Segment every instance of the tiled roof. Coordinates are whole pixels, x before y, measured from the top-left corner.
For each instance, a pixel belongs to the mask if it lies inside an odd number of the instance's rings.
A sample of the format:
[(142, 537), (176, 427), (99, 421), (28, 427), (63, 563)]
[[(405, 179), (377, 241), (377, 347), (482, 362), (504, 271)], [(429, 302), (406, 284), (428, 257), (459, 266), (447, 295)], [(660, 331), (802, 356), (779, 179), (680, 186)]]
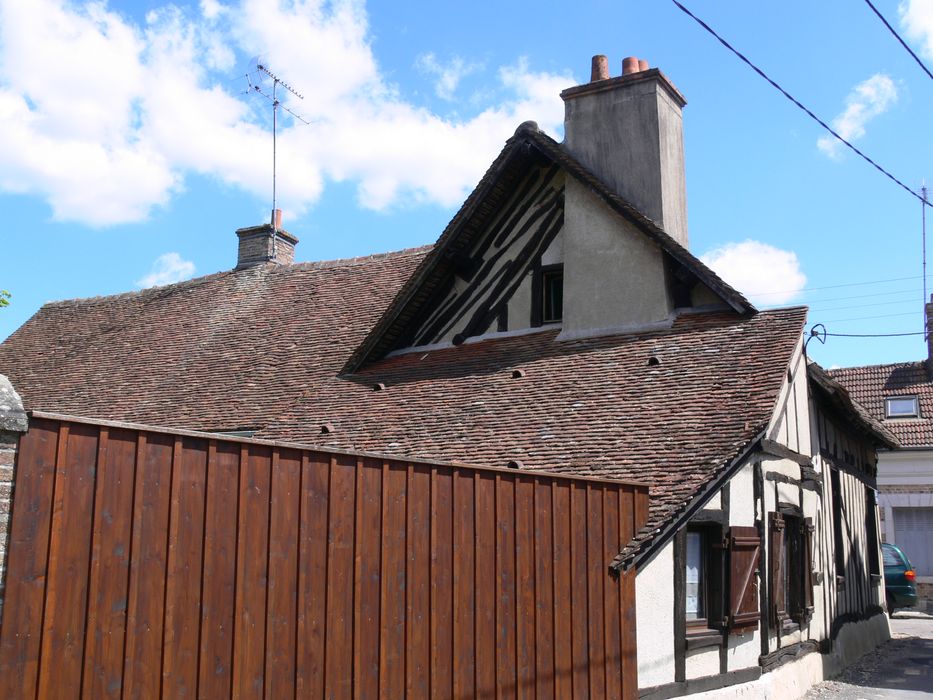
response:
[[(768, 424), (793, 350), (801, 335), (807, 309), (799, 307), (743, 316), (729, 312), (680, 316), (671, 329), (642, 334), (571, 341), (555, 341), (556, 330), (477, 342), (439, 350), (396, 355), (370, 365), (357, 374), (342, 377), (318, 375), (307, 384), (303, 398), (260, 436), (319, 445), (502, 467), (515, 460), (525, 469), (548, 469), (642, 481), (651, 485), (651, 523), (656, 526), (685, 504), (703, 484), (722, 469)], [(326, 423), (333, 431), (321, 434)]]
[(349, 260), (281, 266), (273, 264), (220, 273), (177, 284), (120, 295), (46, 304), (0, 347), (0, 374), (7, 374), (29, 408), (93, 417), (214, 431), (261, 427), (295, 401), (305, 387), (335, 375), (429, 248)]
[[(852, 398), (862, 405), (892, 433), (896, 436), (902, 447), (933, 446), (933, 382), (927, 372), (925, 362), (914, 362), (835, 369), (828, 371), (830, 375), (847, 389)], [(919, 398), (921, 418), (884, 419), (885, 412), (884, 399), (893, 396), (915, 396)]]

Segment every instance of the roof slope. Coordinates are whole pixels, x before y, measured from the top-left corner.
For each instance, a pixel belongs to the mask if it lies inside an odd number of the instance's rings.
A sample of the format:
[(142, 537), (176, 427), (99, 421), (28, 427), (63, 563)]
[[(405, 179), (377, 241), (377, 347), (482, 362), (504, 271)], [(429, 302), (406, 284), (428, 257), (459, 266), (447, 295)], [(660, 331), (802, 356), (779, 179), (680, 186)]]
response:
[(755, 313), (756, 309), (743, 295), (725, 282), (704, 263), (626, 200), (612, 191), (600, 180), (553, 139), (538, 129), (534, 122), (525, 122), (518, 128), (438, 239), (431, 253), (427, 255), (409, 280), (404, 285), (359, 347), (355, 350), (344, 368), (346, 372), (356, 371), (368, 361), (380, 358), (393, 349), (405, 326), (429, 300), (433, 291), (441, 284), (440, 280), (452, 274), (463, 255), (512, 193), (522, 174), (532, 167), (545, 163), (555, 164), (582, 183), (619, 215), (634, 225), (693, 277), (701, 282), (739, 313)]
[(212, 431), (259, 428), (297, 399), (304, 387), (335, 375), (427, 251), (428, 247), (357, 259), (283, 266), (272, 264), (216, 274), (177, 284), (120, 295), (47, 304), (0, 346), (0, 374), (6, 374), (22, 395), (25, 407), (92, 417)]
[[(798, 307), (744, 317), (730, 312), (682, 315), (670, 329), (645, 334), (556, 342), (553, 330), (386, 358), (356, 374), (342, 377), (318, 375), (306, 388), (305, 396), (260, 436), (334, 447), (500, 467), (514, 460), (525, 468), (557, 470), (642, 481), (651, 484), (652, 523), (657, 524), (686, 503), (701, 485), (726, 466), (769, 422), (789, 361), (802, 332), (806, 309)], [(325, 423), (333, 428), (328, 434), (320, 431)]]
[(853, 400), (851, 395), (845, 387), (816, 362), (810, 361), (808, 365), (808, 376), (811, 382), (811, 387), (816, 387), (828, 401), (832, 403), (847, 418), (852, 429), (867, 435), (874, 443), (880, 446), (890, 448), (898, 447), (899, 443), (896, 437), (881, 421), (872, 416), (870, 412), (859, 403)]
[[(847, 389), (852, 398), (868, 410), (875, 419), (883, 421), (884, 426), (894, 434), (902, 447), (933, 446), (933, 382), (928, 374), (925, 361), (882, 365), (874, 365), (830, 370), (829, 375)], [(885, 413), (884, 399), (891, 396), (918, 396), (921, 418), (884, 419)]]

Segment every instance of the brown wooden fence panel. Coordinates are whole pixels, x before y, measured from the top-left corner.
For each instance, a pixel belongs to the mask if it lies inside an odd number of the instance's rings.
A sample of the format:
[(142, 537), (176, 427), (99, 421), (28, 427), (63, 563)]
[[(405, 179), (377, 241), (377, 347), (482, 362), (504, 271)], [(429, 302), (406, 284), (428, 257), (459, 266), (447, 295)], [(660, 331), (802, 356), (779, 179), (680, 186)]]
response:
[(217, 698), (636, 698), (634, 571), (613, 578), (607, 566), (647, 516), (647, 488), (626, 483), (305, 450), (298, 447), (40, 414), (20, 443), (12, 521), (5, 608), (0, 637), (0, 698), (196, 697)]

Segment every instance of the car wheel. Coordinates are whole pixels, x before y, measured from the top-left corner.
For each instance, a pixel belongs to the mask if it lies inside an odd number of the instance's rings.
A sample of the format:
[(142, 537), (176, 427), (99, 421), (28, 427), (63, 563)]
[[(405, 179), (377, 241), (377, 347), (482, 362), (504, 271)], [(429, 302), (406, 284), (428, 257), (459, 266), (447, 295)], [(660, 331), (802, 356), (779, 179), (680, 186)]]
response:
[(893, 617), (895, 610), (894, 599), (892, 595), (888, 594), (886, 598), (888, 613), (890, 617)]

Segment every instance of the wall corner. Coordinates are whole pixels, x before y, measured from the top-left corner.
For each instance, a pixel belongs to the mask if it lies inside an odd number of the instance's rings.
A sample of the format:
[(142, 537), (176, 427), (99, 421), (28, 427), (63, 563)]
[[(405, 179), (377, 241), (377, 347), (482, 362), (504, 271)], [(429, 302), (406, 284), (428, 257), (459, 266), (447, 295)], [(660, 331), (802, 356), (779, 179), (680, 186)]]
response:
[(6, 376), (0, 374), (0, 621), (2, 621), (3, 603), (5, 596), (7, 557), (12, 509), (16, 459), (20, 436), (28, 430), (28, 419), (21, 399)]

